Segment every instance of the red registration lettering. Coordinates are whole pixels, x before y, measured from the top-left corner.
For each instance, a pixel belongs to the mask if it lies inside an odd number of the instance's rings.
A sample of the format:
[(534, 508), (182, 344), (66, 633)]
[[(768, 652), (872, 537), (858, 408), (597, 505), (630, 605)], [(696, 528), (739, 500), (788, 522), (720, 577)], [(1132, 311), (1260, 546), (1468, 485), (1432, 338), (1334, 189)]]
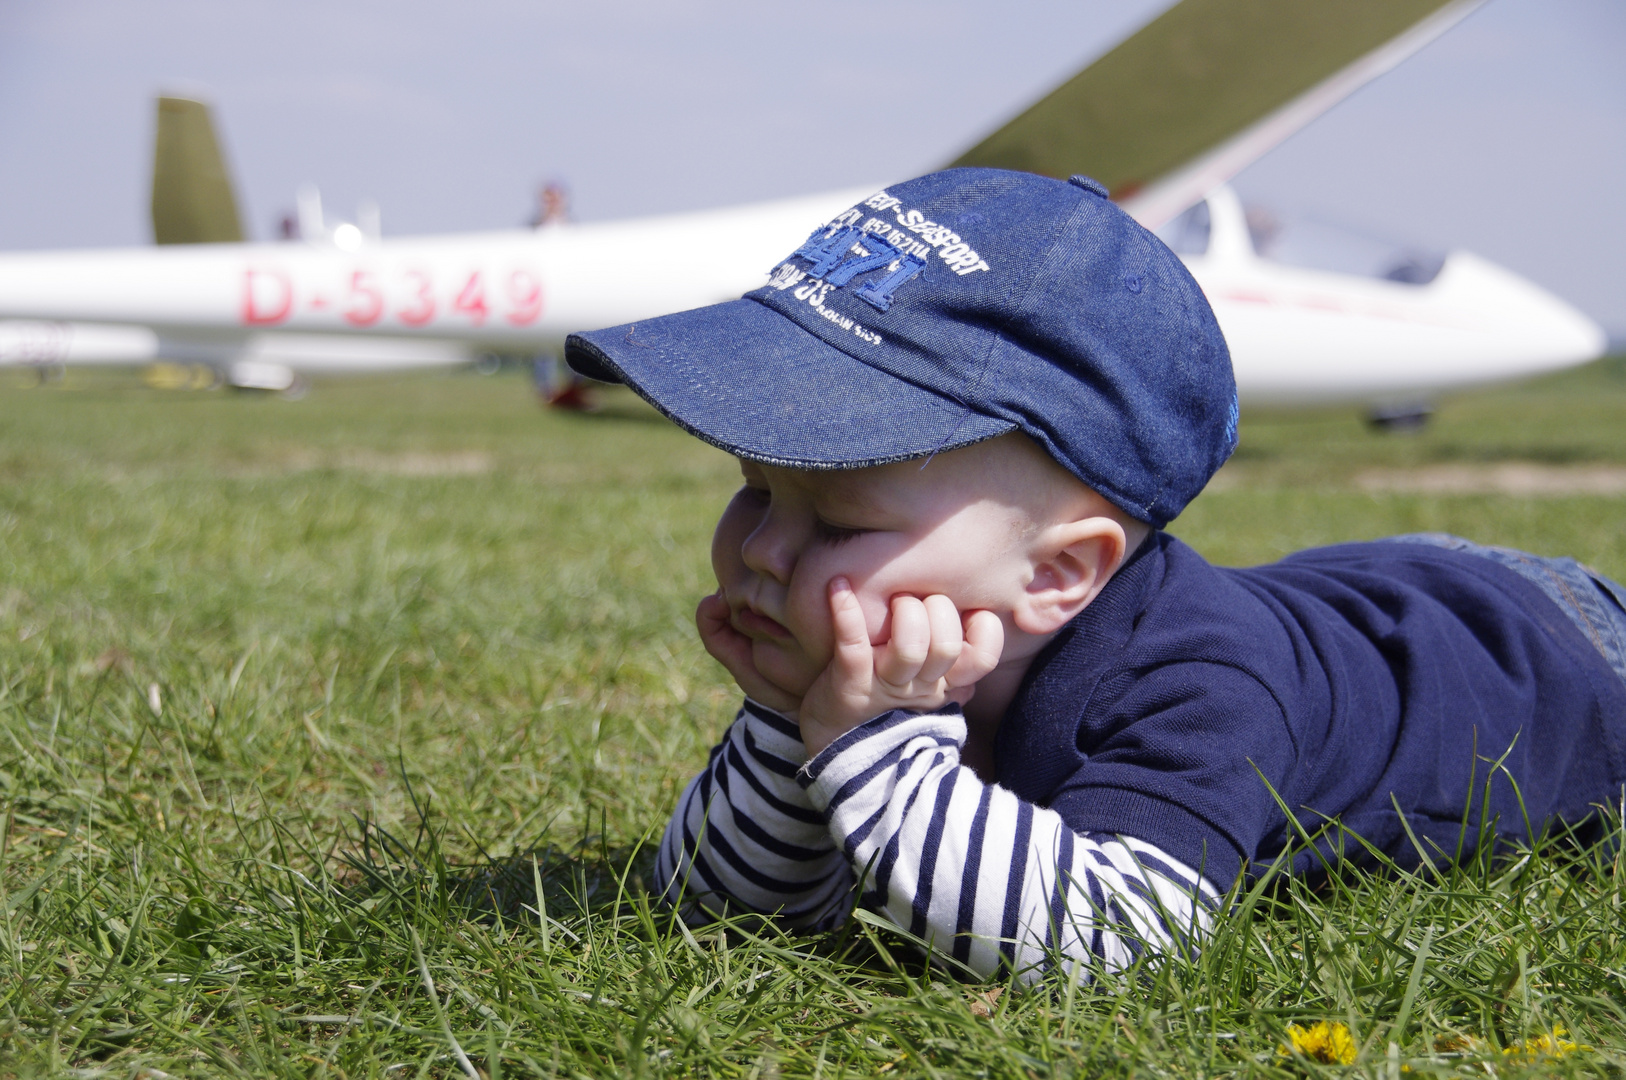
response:
[(375, 282), (375, 275), (370, 271), (358, 270), (352, 274), (350, 286), (350, 302), (344, 314), (345, 319), (352, 325), (360, 327), (369, 326), (377, 322), (384, 310), (384, 295)]
[(454, 310), (469, 316), (472, 323), (477, 326), (483, 324), (488, 314), (483, 285), (480, 272), (475, 270), (470, 276), (454, 301)]
[(539, 317), (543, 308), (543, 296), (541, 283), (537, 276), (527, 270), (515, 270), (509, 278), (508, 293), (511, 308), (506, 317), (511, 324), (518, 326), (528, 325)]
[(407, 278), (416, 282), (414, 296), (416, 300), (415, 306), (401, 309), (397, 316), (401, 322), (409, 326), (423, 326), (434, 317), (436, 306), (432, 291), (432, 280), (426, 272), (419, 270), (412, 270), (405, 273)]
[(291, 280), (285, 271), (249, 268), (245, 271), (241, 322), (248, 326), (274, 325), (286, 319), (290, 314), (293, 303), (293, 288)]

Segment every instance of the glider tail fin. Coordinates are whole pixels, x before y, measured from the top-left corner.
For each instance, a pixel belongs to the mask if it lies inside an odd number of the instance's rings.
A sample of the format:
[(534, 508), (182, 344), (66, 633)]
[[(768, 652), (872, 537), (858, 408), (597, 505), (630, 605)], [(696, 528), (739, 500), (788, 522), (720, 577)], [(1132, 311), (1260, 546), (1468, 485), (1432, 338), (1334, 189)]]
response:
[(153, 171), (151, 210), (154, 241), (159, 244), (242, 242), (244, 238), (236, 198), (206, 103), (177, 97), (160, 97)]

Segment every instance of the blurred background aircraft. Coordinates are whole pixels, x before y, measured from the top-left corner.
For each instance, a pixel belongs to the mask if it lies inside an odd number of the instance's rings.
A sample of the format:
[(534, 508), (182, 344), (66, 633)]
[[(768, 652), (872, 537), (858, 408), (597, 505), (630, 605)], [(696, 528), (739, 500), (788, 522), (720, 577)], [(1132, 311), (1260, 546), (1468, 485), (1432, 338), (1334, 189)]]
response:
[[(1415, 399), (1444, 387), (1522, 374), (1597, 356), (1605, 340), (1597, 324), (1528, 282), (1466, 253), (1435, 254), (1325, 227), (1284, 229), (1257, 216), (1249, 229), (1236, 198), (1218, 185), (1354, 90), (1426, 44), (1478, 4), (1421, 0), (1328, 4), (1184, 0), (959, 159), (1063, 175), (1080, 170), (1102, 178), (1137, 217), (1163, 229), (1208, 290), (1233, 345), (1240, 385), (1249, 398)], [(480, 352), (525, 353), (549, 347), (568, 331), (721, 299), (745, 291), (815, 223), (869, 192), (868, 188), (735, 210), (622, 223), (415, 240), (381, 240), (376, 209), (329, 228), (313, 195), (303, 194), (293, 229), (305, 243), (20, 256), (0, 258), (0, 313), (30, 319), (0, 328), (0, 355), (31, 362), (129, 361), (156, 354), (220, 371), (238, 385), (285, 389), (300, 372), (383, 369), (456, 362)], [(158, 240), (228, 242), (243, 237), (237, 206), (204, 111), (173, 98), (161, 106), (153, 189), (153, 226)]]

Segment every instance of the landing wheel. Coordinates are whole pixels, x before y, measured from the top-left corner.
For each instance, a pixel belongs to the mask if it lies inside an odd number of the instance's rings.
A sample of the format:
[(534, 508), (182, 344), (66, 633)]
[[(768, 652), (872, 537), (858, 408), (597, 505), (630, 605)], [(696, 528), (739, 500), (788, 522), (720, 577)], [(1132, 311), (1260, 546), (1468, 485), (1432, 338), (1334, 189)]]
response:
[(1393, 405), (1375, 406), (1367, 412), (1367, 423), (1375, 431), (1394, 434), (1417, 433), (1425, 429), (1435, 410), (1433, 404), (1425, 402), (1413, 402)]

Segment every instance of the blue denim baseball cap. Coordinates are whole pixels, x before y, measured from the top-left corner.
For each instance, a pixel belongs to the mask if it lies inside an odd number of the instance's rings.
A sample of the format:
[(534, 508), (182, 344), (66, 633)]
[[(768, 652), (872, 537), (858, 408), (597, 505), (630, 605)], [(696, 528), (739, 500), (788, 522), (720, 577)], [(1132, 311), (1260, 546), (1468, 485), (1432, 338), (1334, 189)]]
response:
[(1163, 243), (1108, 200), (1105, 188), (1084, 176), (1065, 181), (1005, 170), (966, 168), (935, 173), (884, 189), (822, 226), (770, 273), (767, 284), (737, 300), (568, 337), (564, 356), (574, 370), (596, 380), (625, 383), (685, 430), (743, 459), (802, 469), (849, 469), (920, 458), (1020, 430), (1078, 478), (1137, 519), (1162, 527), (1193, 499), (1236, 446), (1237, 402), (1228, 350), (1208, 303), (1183, 264)]

